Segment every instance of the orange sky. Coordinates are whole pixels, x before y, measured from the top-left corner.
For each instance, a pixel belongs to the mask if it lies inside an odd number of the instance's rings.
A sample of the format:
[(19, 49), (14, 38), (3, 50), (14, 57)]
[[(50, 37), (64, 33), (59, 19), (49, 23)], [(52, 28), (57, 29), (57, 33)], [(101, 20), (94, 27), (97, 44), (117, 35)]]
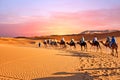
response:
[[(115, 29), (120, 30), (120, 7), (116, 5), (120, 4), (119, 3), (119, 0), (117, 3), (117, 0), (113, 0), (109, 1), (109, 5), (107, 1), (107, 0), (104, 2), (104, 0), (101, 0), (100, 2), (93, 0), (96, 3), (91, 2), (89, 3), (82, 0), (81, 1), (77, 0), (75, 0), (75, 1), (74, 5), (71, 0), (69, 1), (61, 2), (63, 1), (48, 2), (47, 4), (44, 0), (42, 4), (41, 1), (39, 1), (33, 2), (33, 0), (27, 1), (28, 0), (24, 1), (23, 0), (16, 2), (18, 1), (13, 1), (13, 3), (9, 4), (9, 0), (6, 0), (6, 2), (4, 1), (0, 3), (1, 4), (0, 7), (0, 36), (31, 36), (50, 35), (55, 35), (72, 34), (79, 33), (85, 30), (103, 30), (110, 29), (108, 30)], [(105, 3), (105, 5), (103, 5), (101, 4)], [(60, 5), (64, 5), (62, 6), (60, 8)], [(28, 4), (25, 4), (25, 2), (28, 3)], [(41, 5), (37, 4), (40, 3), (41, 3)], [(19, 5), (22, 4), (23, 4), (23, 6)], [(31, 5), (27, 5), (29, 4), (33, 4)], [(86, 5), (81, 5), (84, 4)], [(9, 6), (4, 6), (7, 5)], [(48, 7), (45, 6), (47, 5)], [(89, 6), (84, 6), (87, 5)]]

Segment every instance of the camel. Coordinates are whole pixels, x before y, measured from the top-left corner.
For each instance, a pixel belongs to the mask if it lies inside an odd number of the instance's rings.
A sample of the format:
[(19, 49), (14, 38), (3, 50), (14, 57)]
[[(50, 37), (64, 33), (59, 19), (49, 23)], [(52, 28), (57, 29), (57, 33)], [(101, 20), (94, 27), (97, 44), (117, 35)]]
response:
[(65, 41), (56, 42), (61, 45), (59, 46), (65, 48), (67, 47)]
[(46, 43), (49, 47), (52, 46), (53, 42), (52, 39), (48, 39), (46, 42)]
[(95, 41), (97, 42), (93, 43), (89, 41), (88, 42), (91, 46), (91, 47), (95, 46), (93, 47), (97, 47), (97, 50), (101, 49), (101, 47), (99, 43), (100, 42)]
[(51, 43), (49, 43), (53, 46), (57, 46), (56, 47), (58, 46), (57, 41), (51, 41)]
[(47, 42), (45, 41), (43, 41), (43, 43), (45, 46), (46, 48), (47, 46)]
[(57, 48), (58, 45), (56, 40), (54, 40), (48, 39), (46, 42), (48, 45), (53, 47), (56, 46)]
[(106, 48), (109, 47), (110, 49), (109, 42), (108, 44), (103, 42), (104, 41), (100, 41)]
[(48, 39), (47, 42), (47, 44), (50, 44), (51, 43), (51, 39)]
[(58, 46), (57, 41), (55, 41), (50, 39), (48, 40), (43, 41), (43, 43), (45, 46), (45, 47), (49, 46), (53, 47), (56, 46), (57, 47)]
[[(102, 41), (100, 41), (106, 48), (109, 47), (112, 51), (111, 55), (118, 57), (118, 45), (116, 43), (111, 45), (110, 47), (110, 43), (107, 44)], [(114, 54), (114, 49), (116, 52), (115, 56)]]
[(72, 42), (68, 43), (69, 42), (65, 43), (71, 46), (69, 47), (74, 46), (75, 49), (76, 47), (76, 46), (75, 42), (70, 43)]
[(81, 51), (83, 51), (83, 46), (84, 48), (84, 50), (88, 51), (87, 50), (87, 43), (86, 42), (80, 43), (82, 42), (77, 42), (77, 45), (78, 43), (81, 47)]

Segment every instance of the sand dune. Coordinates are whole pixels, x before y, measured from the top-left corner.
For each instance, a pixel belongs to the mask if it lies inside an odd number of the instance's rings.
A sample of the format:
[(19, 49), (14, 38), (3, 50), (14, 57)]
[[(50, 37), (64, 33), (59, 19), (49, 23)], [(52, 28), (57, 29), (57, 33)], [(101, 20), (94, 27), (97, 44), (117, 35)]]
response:
[[(110, 55), (110, 50), (105, 48), (101, 43), (102, 48), (102, 52), (93, 50), (91, 51), (89, 50), (90, 46), (89, 44), (88, 47), (88, 52), (82, 51), (80, 51), (80, 49), (79, 44), (76, 49), (68, 47), (66, 48), (68, 49), (54, 48), (50, 47), (46, 48), (42, 45), (41, 49), (37, 47), (37, 43), (41, 41), (39, 40), (22, 39), (8, 38), (0, 38), (0, 80), (120, 80), (120, 55), (119, 53), (119, 58), (114, 57)], [(118, 44), (119, 46), (120, 44), (120, 37), (117, 38)], [(120, 54), (120, 47), (118, 51)], [(105, 40), (103, 39), (102, 39), (103, 41)]]

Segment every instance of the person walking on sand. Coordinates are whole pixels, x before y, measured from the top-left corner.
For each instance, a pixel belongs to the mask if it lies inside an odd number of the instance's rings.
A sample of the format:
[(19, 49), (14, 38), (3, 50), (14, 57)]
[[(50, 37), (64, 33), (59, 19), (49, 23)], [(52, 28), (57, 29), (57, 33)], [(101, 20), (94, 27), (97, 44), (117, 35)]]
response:
[(41, 47), (41, 43), (39, 41), (38, 46), (39, 47)]

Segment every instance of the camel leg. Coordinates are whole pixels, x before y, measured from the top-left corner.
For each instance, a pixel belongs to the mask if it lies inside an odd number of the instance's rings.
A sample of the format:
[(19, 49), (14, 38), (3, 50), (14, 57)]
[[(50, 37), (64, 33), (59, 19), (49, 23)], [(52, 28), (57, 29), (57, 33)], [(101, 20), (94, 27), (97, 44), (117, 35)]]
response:
[(84, 45), (84, 47), (84, 52), (86, 49)]
[(74, 48), (76, 48), (76, 45), (74, 45)]
[(106, 53), (109, 54), (110, 54), (111, 51), (109, 47), (106, 47)]
[(97, 49), (96, 52), (98, 52), (99, 48), (97, 45)]
[(84, 46), (84, 47), (86, 50), (87, 52), (87, 45)]
[(91, 49), (93, 46), (90, 47), (90, 51), (91, 53)]
[(67, 45), (64, 45), (64, 48), (67, 48)]
[(46, 46), (47, 48), (46, 43), (44, 47), (46, 48)]
[(64, 45), (61, 45), (61, 48), (64, 48)]
[(116, 47), (116, 57), (118, 57), (118, 52)]
[(102, 49), (100, 45), (99, 46), (100, 51), (102, 54)]
[(97, 52), (99, 50), (98, 46), (94, 46), (94, 52)]
[(84, 47), (86, 51), (87, 53), (87, 47)]
[(85, 45), (84, 47), (84, 51), (87, 51), (87, 49)]
[(82, 45), (81, 47), (81, 52), (82, 50)]
[(84, 45), (84, 52), (86, 50)]
[(114, 54), (114, 49), (112, 49), (112, 51), (111, 55), (114, 56), (114, 55), (113, 52)]
[(84, 51), (86, 51), (86, 46), (82, 46), (84, 47)]

